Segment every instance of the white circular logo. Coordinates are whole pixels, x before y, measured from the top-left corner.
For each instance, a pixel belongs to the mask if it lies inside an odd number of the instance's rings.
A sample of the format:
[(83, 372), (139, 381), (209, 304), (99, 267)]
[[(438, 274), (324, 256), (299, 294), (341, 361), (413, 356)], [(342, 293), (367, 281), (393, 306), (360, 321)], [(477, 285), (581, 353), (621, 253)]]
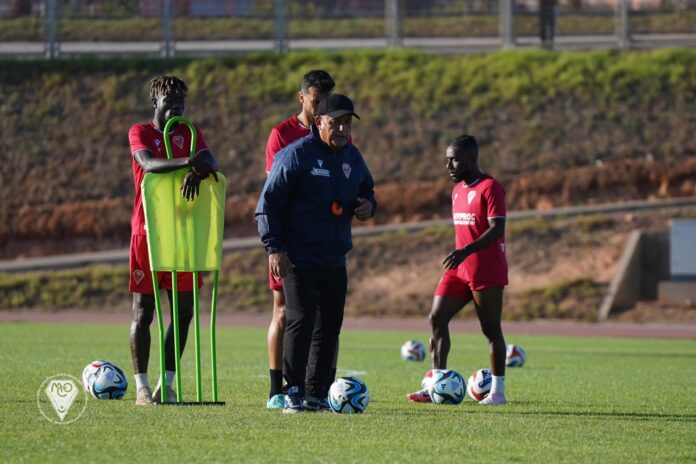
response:
[(85, 411), (87, 406), (87, 396), (80, 386), (80, 381), (72, 375), (62, 373), (46, 378), (37, 391), (37, 406), (43, 417), (49, 421), (56, 424), (63, 425), (73, 422), (80, 418)]

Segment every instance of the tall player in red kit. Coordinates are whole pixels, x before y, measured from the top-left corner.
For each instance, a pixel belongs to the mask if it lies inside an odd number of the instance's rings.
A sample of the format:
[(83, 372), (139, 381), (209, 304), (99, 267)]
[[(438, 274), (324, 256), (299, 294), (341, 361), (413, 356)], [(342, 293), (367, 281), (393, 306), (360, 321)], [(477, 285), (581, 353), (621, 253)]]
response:
[[(449, 145), (446, 152), (447, 168), (450, 176), (456, 184), (452, 194), (452, 211), (455, 228), (456, 247), (443, 261), (445, 271), (436, 289), (432, 309), (429, 316), (432, 332), (430, 343), (432, 369), (445, 369), (450, 348), (449, 321), (472, 300), (483, 332), (488, 339), (493, 380), (490, 394), (478, 403), (492, 405), (505, 404), (504, 383), (506, 346), (501, 325), (504, 286), (509, 282), (504, 239), (506, 213), (505, 194), (502, 185), (490, 176), (481, 172), (478, 162), (478, 144), (472, 135), (461, 135)], [(406, 395), (412, 402), (431, 402), (427, 392), (422, 390)]]
[[(305, 74), (301, 83), (298, 99), (302, 107), (301, 112), (273, 128), (267, 142), (266, 151), (266, 175), (270, 172), (274, 160), (277, 153), (292, 143), (310, 134), (310, 129), (318, 110), (319, 103), (330, 95), (335, 85), (333, 78), (324, 70), (312, 70)], [(273, 293), (273, 317), (269, 327), (267, 339), (269, 359), (270, 390), (267, 408), (272, 409), (282, 409), (284, 405), (284, 395), (282, 389), (283, 377), (282, 373), (283, 361), (283, 339), (286, 325), (285, 320), (285, 300), (282, 281), (274, 277), (269, 268), (269, 286)], [(336, 359), (334, 357), (333, 373), (335, 376)]]
[[(160, 173), (183, 169), (188, 170), (181, 187), (181, 195), (189, 201), (194, 201), (199, 192), (200, 181), (212, 174), (217, 182), (217, 162), (207, 147), (201, 131), (196, 127), (197, 140), (194, 157), (189, 157), (191, 138), (190, 130), (183, 124), (176, 124), (167, 135), (162, 132), (167, 121), (173, 117), (183, 115), (188, 88), (183, 81), (173, 76), (158, 76), (150, 82), (150, 101), (154, 109), (153, 119), (145, 124), (135, 124), (130, 128), (129, 136), (135, 192), (130, 250), (130, 282), (129, 289), (133, 296), (130, 342), (136, 385), (136, 405), (148, 405), (160, 399), (159, 390), (164, 382), (168, 402), (176, 402), (176, 394), (172, 388), (175, 372), (174, 341), (171, 323), (165, 337), (165, 380), (161, 379), (153, 396), (147, 373), (151, 341), (150, 326), (154, 316), (155, 300), (146, 236), (141, 184), (146, 173)], [(189, 325), (193, 315), (193, 280), (192, 273), (179, 272), (177, 277), (180, 329), (180, 345), (182, 353), (186, 343)], [(159, 287), (167, 290), (171, 308), (172, 296), (171, 273), (158, 273)], [(167, 159), (164, 143), (164, 136), (170, 136), (173, 159)], [(199, 275), (198, 286), (203, 284)]]

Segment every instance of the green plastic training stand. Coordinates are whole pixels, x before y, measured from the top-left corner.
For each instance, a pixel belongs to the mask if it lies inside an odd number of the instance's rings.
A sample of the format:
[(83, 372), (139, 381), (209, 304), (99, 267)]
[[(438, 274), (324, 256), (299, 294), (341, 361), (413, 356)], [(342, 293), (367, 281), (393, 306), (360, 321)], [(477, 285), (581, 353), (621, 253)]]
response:
[[(157, 272), (172, 272), (172, 320), (174, 339), (177, 403), (166, 403), (166, 388), (161, 388), (161, 405), (225, 405), (218, 401), (215, 327), (216, 323), (218, 274), (221, 266), (225, 203), (226, 178), (218, 172), (218, 183), (210, 176), (200, 183), (199, 196), (193, 201), (188, 201), (181, 196), (180, 188), (188, 169), (181, 169), (165, 173), (149, 173), (144, 176), (141, 186), (146, 226), (148, 249), (152, 274), (159, 333), (161, 379), (165, 378), (165, 361), (164, 328), (157, 276)], [(183, 402), (181, 381), (177, 279), (177, 272), (193, 272), (195, 365), (196, 373), (196, 402)], [(203, 401), (201, 381), (198, 274), (202, 271), (213, 271), (210, 337), (211, 341), (212, 390), (212, 401)], [(186, 124), (191, 132), (190, 156), (195, 156), (196, 134), (193, 123), (180, 116), (168, 120), (163, 132), (168, 135), (170, 127), (176, 123)], [(169, 136), (164, 136), (164, 142), (168, 159), (172, 158)]]

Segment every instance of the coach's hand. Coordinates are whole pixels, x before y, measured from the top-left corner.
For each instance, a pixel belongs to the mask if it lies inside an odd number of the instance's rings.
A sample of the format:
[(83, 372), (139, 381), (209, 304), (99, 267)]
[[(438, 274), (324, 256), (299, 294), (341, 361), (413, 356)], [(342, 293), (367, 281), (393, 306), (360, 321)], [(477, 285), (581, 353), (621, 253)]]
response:
[(195, 172), (191, 171), (186, 174), (180, 189), (182, 195), (187, 201), (191, 201), (195, 199), (195, 197), (199, 195), (199, 189), (201, 178)]
[(467, 247), (460, 249), (456, 249), (449, 254), (443, 261), (442, 263), (445, 269), (452, 270), (456, 269), (471, 253), (468, 251)]
[(278, 252), (269, 255), (269, 267), (272, 273), (276, 279), (283, 279), (287, 274), (289, 270), (293, 265), (285, 252)]
[(358, 206), (354, 209), (354, 214), (357, 219), (364, 221), (368, 219), (372, 216), (372, 203), (368, 200), (359, 196), (357, 199)]

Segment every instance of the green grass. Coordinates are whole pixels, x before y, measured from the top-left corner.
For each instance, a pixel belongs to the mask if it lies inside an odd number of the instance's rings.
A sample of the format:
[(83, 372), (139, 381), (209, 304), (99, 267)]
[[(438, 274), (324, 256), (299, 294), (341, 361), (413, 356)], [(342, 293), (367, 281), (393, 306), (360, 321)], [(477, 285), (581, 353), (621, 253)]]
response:
[[(134, 407), (132, 384), (124, 401), (101, 401), (89, 399), (84, 416), (69, 425), (59, 426), (48, 422), (37, 411), (36, 391), (46, 376), (66, 372), (78, 378), (86, 362), (103, 357), (121, 366), (132, 380), (128, 349), (128, 315), (124, 315), (123, 326), (0, 324), (0, 412), (4, 420), (0, 433), (0, 461), (9, 462), (139, 461), (172, 460), (243, 462), (424, 462), (428, 460), (483, 462), (680, 462), (696, 460), (696, 342), (572, 337), (508, 337), (508, 341), (523, 345), (529, 355), (526, 367), (507, 371), (508, 406), (487, 409), (467, 400), (460, 406), (410, 405), (403, 395), (418, 386), (427, 364), (402, 363), (397, 349), (407, 338), (427, 338), (425, 333), (347, 331), (342, 335), (339, 370), (360, 370), (373, 398), (365, 415), (346, 416), (332, 414), (288, 416), (263, 408), (267, 386), (264, 330), (220, 328), (218, 343), (221, 397), (228, 404), (224, 407), (144, 408)], [(466, 375), (487, 364), (487, 347), (481, 335), (454, 335), (450, 366)], [(192, 351), (188, 349), (183, 361), (185, 375), (193, 375)], [(185, 396), (194, 392), (190, 378), (184, 385)]]

